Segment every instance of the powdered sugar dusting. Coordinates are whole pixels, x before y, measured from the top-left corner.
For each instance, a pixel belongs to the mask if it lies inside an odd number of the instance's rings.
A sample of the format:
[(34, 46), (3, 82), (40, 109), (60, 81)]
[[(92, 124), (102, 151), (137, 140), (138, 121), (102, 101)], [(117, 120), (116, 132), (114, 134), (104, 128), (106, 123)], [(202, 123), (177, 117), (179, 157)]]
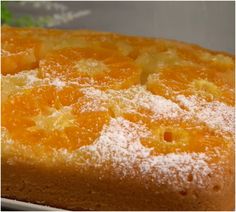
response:
[(108, 109), (106, 105), (106, 103), (105, 103), (99, 99), (90, 99), (87, 101), (81, 106), (80, 111), (81, 113), (86, 112), (94, 112), (98, 111), (96, 112), (101, 111), (108, 111)]
[(234, 133), (234, 108), (226, 105), (223, 103), (217, 102), (213, 102), (211, 103), (210, 103), (205, 107), (201, 109), (197, 115), (198, 118), (208, 124), (208, 126), (209, 126), (216, 129), (220, 129), (226, 132)]
[(5, 142), (6, 142), (6, 144), (10, 145), (14, 143), (14, 142), (15, 141), (10, 138), (8, 130), (4, 127), (1, 127), (1, 140)]
[(169, 119), (176, 120), (181, 119), (186, 121), (190, 120), (194, 121), (199, 124), (206, 124), (210, 128), (216, 130), (217, 133), (222, 134), (227, 133), (234, 134), (234, 107), (228, 106), (225, 104), (217, 101), (209, 102), (196, 96), (186, 97), (182, 95), (178, 95), (176, 98), (180, 105), (184, 106), (185, 109), (181, 108), (178, 104), (161, 96), (155, 95), (148, 91), (146, 89), (144, 86), (134, 86), (130, 88), (123, 90), (111, 90), (103, 91), (93, 88), (83, 88), (82, 91), (87, 97), (94, 99), (100, 99), (108, 104), (114, 105), (116, 111), (118, 111), (118, 115), (122, 115), (124, 113), (137, 113), (141, 109), (145, 109), (151, 111), (152, 113), (149, 118), (153, 120), (164, 119)]
[(92, 88), (83, 88), (82, 91), (85, 95), (91, 98), (99, 98), (112, 104), (116, 107), (118, 111), (122, 111), (124, 113), (135, 112), (136, 114), (138, 109), (146, 109), (152, 111), (153, 113), (151, 118), (155, 119), (166, 118), (178, 118), (184, 115), (185, 111), (184, 111), (175, 103), (170, 100), (168, 100), (161, 96), (155, 95), (148, 91), (142, 86), (134, 86), (130, 88), (122, 90), (112, 90), (102, 91)]
[(13, 75), (9, 75), (11, 74), (1, 76), (2, 90), (1, 96), (2, 98), (2, 102), (4, 102), (7, 98), (10, 95), (15, 94), (23, 90), (24, 89), (32, 88), (33, 86), (42, 85), (45, 83), (45, 80), (42, 80), (37, 77), (37, 72), (36, 70), (32, 70), (30, 71), (23, 71)]
[(188, 177), (191, 173), (193, 180), (199, 187), (203, 187), (207, 183), (206, 179), (208, 174), (212, 171), (207, 162), (208, 158), (204, 153), (179, 153), (177, 154), (173, 153), (165, 155), (159, 155), (157, 156), (151, 155), (151, 149), (146, 148), (140, 143), (140, 139), (149, 136), (150, 133), (144, 126), (130, 122), (120, 117), (111, 120), (110, 124), (104, 128), (102, 134), (93, 145), (84, 147), (80, 150), (91, 153), (92, 156), (95, 161), (97, 166), (104, 166), (108, 163), (112, 163), (114, 171), (122, 177), (130, 176), (140, 176), (144, 180), (147, 178), (152, 178), (153, 183), (170, 185), (177, 190), (189, 184)]
[(39, 84), (43, 84), (47, 82), (47, 79), (40, 79), (38, 76), (38, 71), (36, 69), (32, 70), (22, 71), (13, 75), (12, 74), (8, 74), (2, 77), (3, 82), (10, 83), (15, 86), (18, 87), (26, 88), (30, 88), (34, 86)]
[(87, 87), (89, 88), (82, 88), (81, 91), (87, 96), (91, 98), (96, 98), (100, 97), (98, 98), (103, 99), (107, 98), (107, 96), (105, 92), (101, 90), (91, 87)]
[(53, 85), (59, 88), (61, 88), (65, 86), (67, 84), (65, 82), (60, 80), (59, 78), (56, 78), (52, 80), (51, 85)]
[[(138, 106), (140, 108), (144, 108), (150, 110), (154, 113), (153, 116), (154, 119), (167, 118), (176, 118), (180, 116), (182, 111), (180, 107), (178, 105), (171, 101), (161, 96), (155, 95), (145, 89), (145, 87), (141, 86), (136, 86), (124, 91), (118, 91), (110, 90), (109, 94), (111, 94), (116, 99), (120, 97), (121, 96), (124, 98), (120, 100), (125, 104), (127, 108), (127, 113), (129, 109), (131, 109), (132, 112), (133, 108), (137, 108)], [(128, 108), (130, 107), (134, 107), (132, 108)]]
[(164, 183), (176, 189), (190, 185), (188, 178), (190, 174), (193, 178), (193, 182), (197, 184), (196, 185), (200, 187), (204, 187), (206, 178), (208, 174), (212, 172), (212, 170), (209, 166), (207, 162), (209, 158), (203, 153), (184, 153), (180, 154), (170, 153), (171, 154), (156, 156), (157, 157), (152, 156), (142, 161), (140, 165), (141, 171), (145, 170), (143, 174), (145, 175), (152, 176), (159, 185)]
[(218, 101), (208, 102), (202, 99), (200, 99), (195, 96), (186, 97), (182, 95), (180, 95), (176, 97), (189, 111), (192, 115), (193, 116), (197, 117), (198, 119), (206, 124), (211, 128), (215, 129), (222, 132), (227, 132), (233, 134), (234, 132), (234, 107), (229, 106), (223, 103)]

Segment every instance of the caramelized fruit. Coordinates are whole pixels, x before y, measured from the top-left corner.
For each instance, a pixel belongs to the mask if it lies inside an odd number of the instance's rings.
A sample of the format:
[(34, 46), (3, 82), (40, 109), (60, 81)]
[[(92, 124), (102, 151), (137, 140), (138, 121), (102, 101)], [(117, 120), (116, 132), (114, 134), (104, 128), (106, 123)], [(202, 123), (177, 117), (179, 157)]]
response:
[[(137, 122), (147, 127), (151, 133), (149, 137), (142, 139), (141, 143), (147, 148), (151, 148), (154, 155), (178, 152), (204, 152), (226, 145), (224, 139), (206, 125), (193, 119), (191, 120), (176, 119), (180, 110), (176, 96), (181, 95), (187, 97), (193, 95), (212, 102), (217, 101), (234, 106), (234, 62), (232, 57), (225, 54), (211, 52), (196, 46), (173, 41), (126, 36), (109, 33), (105, 33), (86, 31), (74, 31), (52, 30), (32, 28), (33, 29), (2, 27), (2, 74), (12, 74), (4, 76), (2, 82), (2, 124), (7, 130), (13, 139), (24, 144), (42, 144), (51, 148), (65, 148), (71, 151), (85, 145), (93, 143), (99, 136), (104, 126), (109, 124), (110, 116), (117, 118), (122, 116), (132, 122)], [(81, 87), (91, 87), (104, 90), (116, 89), (117, 93), (113, 91), (116, 96), (107, 101), (99, 96), (102, 92), (96, 92), (96, 98), (89, 97), (81, 92)], [(141, 86), (142, 82), (145, 92), (135, 89), (129, 94), (125, 89), (135, 85)], [(174, 113), (172, 117), (166, 114), (153, 118), (155, 114), (151, 109), (159, 110), (163, 113)], [(30, 75), (30, 71), (22, 72), (26, 69), (34, 69), (33, 82), (24, 75)], [(144, 99), (142, 95), (150, 95)], [(160, 107), (170, 107), (165, 110)], [(147, 90), (151, 91), (154, 95), (150, 94)], [(171, 107), (175, 108), (172, 112)]]
[(27, 89), (23, 92), (17, 95), (11, 96), (2, 108), (2, 126), (8, 130), (14, 140), (23, 144), (30, 145), (44, 145), (49, 148), (65, 148), (70, 151), (78, 148), (82, 146), (92, 144), (99, 135), (104, 125), (108, 123), (110, 118), (108, 112), (103, 110), (99, 111), (91, 111), (81, 110), (84, 100), (88, 101), (79, 90), (77, 87), (69, 86), (59, 90), (53, 86), (44, 86), (31, 89)]
[(213, 77), (213, 75), (217, 76), (217, 70), (211, 69), (206, 69), (199, 67), (190, 67), (187, 66), (183, 67), (172, 67), (161, 70), (155, 73), (149, 75), (147, 81), (147, 88), (155, 94), (163, 96), (170, 99), (175, 100), (177, 95), (183, 95), (188, 96), (195, 95), (200, 97), (208, 101), (221, 101), (225, 103), (230, 105), (234, 105), (234, 90), (230, 83), (231, 82), (225, 82), (217, 77)]
[(38, 40), (30, 38), (26, 40), (21, 38), (17, 37), (12, 37), (8, 39), (4, 39), (2, 42), (2, 51), (1, 62), (2, 62), (1, 66), (1, 70), (3, 74), (12, 74), (23, 70), (35, 68), (37, 65), (38, 58), (43, 50), (43, 48), (42, 43)]
[(40, 62), (39, 68), (42, 78), (58, 78), (63, 81), (67, 81), (77, 83), (82, 86), (91, 86), (104, 89), (107, 88), (112, 88), (117, 89), (122, 88), (126, 88), (132, 85), (138, 84), (140, 80), (140, 69), (134, 64), (132, 60), (117, 53), (113, 51), (104, 50), (100, 49), (76, 48), (67, 48), (59, 50), (53, 52)]
[(146, 147), (151, 149), (153, 155), (184, 152), (213, 152), (217, 148), (226, 148), (228, 142), (224, 140), (222, 136), (217, 136), (212, 130), (193, 119), (187, 122), (183, 120), (179, 119), (172, 119), (152, 120), (148, 118), (149, 114), (143, 111), (143, 114), (135, 113), (128, 113), (124, 114), (124, 117), (129, 120), (136, 123), (141, 123), (147, 127), (150, 130), (151, 134), (149, 137), (141, 139), (141, 143)]
[(37, 71), (33, 70), (31, 71), (22, 71), (16, 74), (12, 75), (8, 74), (9, 75), (3, 75), (1, 78), (1, 99), (2, 103), (6, 101), (8, 97), (8, 96), (13, 95), (19, 92), (24, 89), (36, 86), (43, 85), (45, 82), (37, 77)]
[(64, 35), (64, 31), (58, 30), (49, 30), (37, 28), (19, 28), (3, 26), (2, 29), (2, 54), (1, 58), (2, 62), (1, 71), (2, 69), (2, 74), (12, 74), (16, 73), (20, 71), (32, 69), (38, 67), (39, 60), (45, 56), (51, 49), (61, 48), (67, 45), (62, 42)]

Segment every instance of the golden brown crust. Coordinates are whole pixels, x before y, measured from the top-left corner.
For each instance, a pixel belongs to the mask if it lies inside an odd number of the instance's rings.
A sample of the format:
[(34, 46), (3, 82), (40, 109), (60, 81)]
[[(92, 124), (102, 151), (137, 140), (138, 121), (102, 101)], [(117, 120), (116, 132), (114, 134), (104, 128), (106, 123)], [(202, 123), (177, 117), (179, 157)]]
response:
[[(89, 210), (179, 210), (233, 210), (234, 206), (234, 180), (231, 174), (225, 175), (226, 182), (219, 184), (219, 179), (216, 179), (216, 185), (208, 188), (199, 188), (193, 187), (187, 190), (176, 191), (166, 188), (166, 185), (155, 187), (151, 181), (149, 181), (150, 185), (148, 189), (144, 187), (142, 182), (134, 179), (117, 179), (106, 176), (106, 178), (100, 179), (95, 176), (99, 173), (91, 170), (86, 173), (75, 172), (73, 167), (68, 167), (56, 166), (49, 169), (40, 166), (36, 168), (34, 165), (27, 165), (19, 163), (12, 165), (3, 162), (2, 167), (3, 178), (2, 189), (4, 197), (37, 203), (45, 205), (50, 205), (55, 207), (76, 210), (84, 209)], [(214, 181), (214, 176), (212, 180)]]

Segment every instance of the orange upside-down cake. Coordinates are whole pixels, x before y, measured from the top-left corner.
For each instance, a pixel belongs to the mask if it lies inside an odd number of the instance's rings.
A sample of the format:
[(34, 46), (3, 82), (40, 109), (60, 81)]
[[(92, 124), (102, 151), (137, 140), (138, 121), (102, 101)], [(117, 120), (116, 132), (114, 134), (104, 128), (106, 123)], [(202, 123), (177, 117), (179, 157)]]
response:
[(79, 30), (73, 31), (32, 28), (16, 28), (6, 26), (2, 28), (2, 54), (1, 58), (2, 86), (2, 141), (2, 197), (72, 210), (234, 210), (234, 57), (226, 53), (211, 51), (198, 46), (170, 40), (127, 36), (117, 34)]

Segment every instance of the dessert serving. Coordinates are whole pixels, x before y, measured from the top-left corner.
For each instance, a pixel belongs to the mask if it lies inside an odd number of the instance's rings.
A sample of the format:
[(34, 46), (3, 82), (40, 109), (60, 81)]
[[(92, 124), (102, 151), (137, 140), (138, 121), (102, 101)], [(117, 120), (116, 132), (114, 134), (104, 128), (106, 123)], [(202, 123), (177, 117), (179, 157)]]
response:
[(33, 28), (17, 28), (5, 26), (2, 29), (2, 54), (1, 58), (2, 108), (1, 116), (2, 126), (1, 132), (2, 196), (6, 198), (73, 210), (234, 210), (234, 56), (225, 53), (211, 51), (198, 46), (170, 40), (129, 36), (111, 33), (96, 32), (84, 30), (64, 30)]

